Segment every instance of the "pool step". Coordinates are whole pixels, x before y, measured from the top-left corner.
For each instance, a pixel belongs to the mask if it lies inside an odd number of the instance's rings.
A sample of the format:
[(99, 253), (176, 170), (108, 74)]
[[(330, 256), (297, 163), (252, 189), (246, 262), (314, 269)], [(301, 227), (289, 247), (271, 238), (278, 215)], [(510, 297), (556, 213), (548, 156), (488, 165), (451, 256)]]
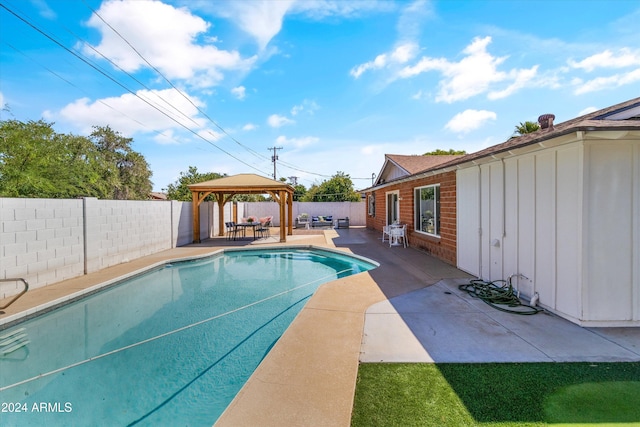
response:
[(29, 343), (25, 328), (20, 328), (16, 330), (2, 335), (0, 335), (0, 356), (4, 356), (9, 354), (25, 346)]

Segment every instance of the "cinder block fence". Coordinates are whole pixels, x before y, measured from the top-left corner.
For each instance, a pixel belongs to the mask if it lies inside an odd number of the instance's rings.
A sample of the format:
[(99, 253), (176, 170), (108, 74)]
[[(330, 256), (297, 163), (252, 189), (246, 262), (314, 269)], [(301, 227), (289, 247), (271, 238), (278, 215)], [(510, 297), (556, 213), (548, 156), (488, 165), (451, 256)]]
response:
[[(176, 247), (189, 244), (193, 241), (191, 202), (165, 201), (131, 201), (101, 200), (94, 198), (62, 199), (0, 198), (0, 278), (24, 278), (32, 289), (97, 271), (115, 265)], [(299, 204), (294, 202), (294, 216), (303, 212), (340, 216), (351, 216), (351, 225), (365, 225), (364, 204), (344, 202)], [(216, 202), (205, 202), (200, 207), (201, 237), (212, 237), (218, 234), (218, 210)], [(238, 203), (236, 210), (238, 217), (251, 215), (262, 216), (273, 215), (278, 226), (278, 203), (263, 202), (259, 203)], [(14, 295), (22, 290), (22, 282), (0, 283), (0, 299)], [(234, 210), (230, 204), (224, 208), (224, 221), (231, 221)]]

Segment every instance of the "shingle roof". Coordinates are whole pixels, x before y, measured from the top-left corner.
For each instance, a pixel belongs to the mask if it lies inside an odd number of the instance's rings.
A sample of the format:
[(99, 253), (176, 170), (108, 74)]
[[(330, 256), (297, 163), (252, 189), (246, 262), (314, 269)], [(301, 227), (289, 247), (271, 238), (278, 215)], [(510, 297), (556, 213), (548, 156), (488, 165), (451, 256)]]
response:
[(397, 166), (405, 170), (410, 174), (414, 174), (434, 167), (440, 164), (448, 162), (457, 158), (462, 157), (461, 155), (407, 155), (385, 154), (386, 159), (392, 162)]
[(640, 98), (635, 98), (628, 101), (605, 108), (558, 124), (554, 124), (553, 128), (543, 129), (517, 137), (513, 137), (503, 143), (492, 146), (480, 151), (456, 158), (446, 163), (440, 164), (429, 169), (437, 169), (444, 168), (476, 160), (519, 148), (535, 144), (577, 131), (610, 130), (640, 130), (640, 120), (635, 118), (627, 120), (609, 120), (605, 118), (616, 113), (631, 109), (640, 107)]
[[(385, 165), (390, 161), (407, 171), (407, 175), (379, 185), (383, 185), (402, 180), (412, 179), (411, 177), (422, 173), (431, 172), (489, 157), (505, 152), (535, 144), (565, 135), (580, 131), (609, 130), (631, 130), (640, 131), (640, 97), (639, 97), (596, 111), (592, 112), (558, 124), (554, 124), (551, 128), (539, 130), (535, 132), (512, 138), (504, 142), (470, 154), (459, 156), (421, 156), (385, 155)], [(442, 161), (432, 158), (440, 157)], [(621, 121), (620, 116), (626, 116)], [(430, 160), (436, 163), (428, 164)]]

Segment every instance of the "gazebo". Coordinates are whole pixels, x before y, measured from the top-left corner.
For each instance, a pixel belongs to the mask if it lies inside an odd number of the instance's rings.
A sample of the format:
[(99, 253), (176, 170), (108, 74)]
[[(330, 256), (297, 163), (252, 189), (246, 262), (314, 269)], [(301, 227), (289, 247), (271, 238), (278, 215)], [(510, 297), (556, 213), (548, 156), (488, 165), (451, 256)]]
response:
[[(219, 236), (224, 236), (224, 206), (235, 194), (270, 194), (279, 205), (280, 227), (280, 242), (286, 242), (286, 235), (292, 235), (293, 198), (294, 188), (288, 184), (254, 174), (240, 174), (189, 185), (188, 186), (192, 194), (193, 228), (193, 243), (200, 243), (200, 205), (207, 196), (213, 193), (216, 197), (219, 213), (218, 217), (219, 229)], [(285, 204), (287, 208), (285, 219)], [(288, 230), (284, 229), (288, 224)]]

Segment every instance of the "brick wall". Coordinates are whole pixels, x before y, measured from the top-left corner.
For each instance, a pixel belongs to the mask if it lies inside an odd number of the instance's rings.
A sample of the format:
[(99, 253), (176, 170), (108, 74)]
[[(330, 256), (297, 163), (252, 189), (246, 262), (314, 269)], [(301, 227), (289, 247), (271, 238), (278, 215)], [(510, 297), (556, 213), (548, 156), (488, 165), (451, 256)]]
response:
[[(407, 224), (407, 229), (409, 245), (422, 250), (452, 265), (456, 265), (456, 172), (447, 172), (441, 174), (387, 186), (375, 191), (375, 216), (367, 215), (366, 223), (367, 228), (377, 230), (382, 234), (382, 229), (386, 222), (386, 194), (393, 191), (399, 191), (400, 215), (400, 222)], [(415, 231), (414, 206), (414, 188), (434, 184), (440, 184), (440, 238), (434, 237)], [(369, 192), (367, 196), (373, 194)]]

